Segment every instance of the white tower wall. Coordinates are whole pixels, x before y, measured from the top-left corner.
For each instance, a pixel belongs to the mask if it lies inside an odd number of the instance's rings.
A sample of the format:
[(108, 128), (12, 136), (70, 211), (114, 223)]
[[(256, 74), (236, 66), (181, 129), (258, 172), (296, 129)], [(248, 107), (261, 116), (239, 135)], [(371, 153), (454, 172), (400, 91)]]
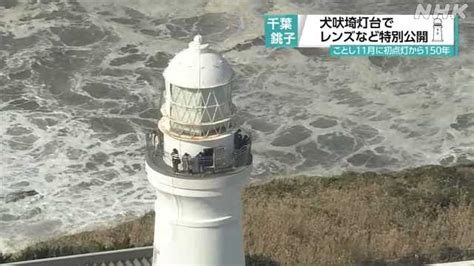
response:
[(149, 180), (158, 192), (155, 207), (156, 218), (154, 240), (155, 258), (154, 265), (174, 265), (178, 264), (195, 265), (245, 265), (244, 253), (242, 245), (243, 241), (241, 233), (241, 189), (248, 180), (250, 168), (244, 168), (240, 171), (226, 175), (222, 175), (217, 178), (194, 179), (178, 180), (161, 173), (147, 164), (146, 168)]

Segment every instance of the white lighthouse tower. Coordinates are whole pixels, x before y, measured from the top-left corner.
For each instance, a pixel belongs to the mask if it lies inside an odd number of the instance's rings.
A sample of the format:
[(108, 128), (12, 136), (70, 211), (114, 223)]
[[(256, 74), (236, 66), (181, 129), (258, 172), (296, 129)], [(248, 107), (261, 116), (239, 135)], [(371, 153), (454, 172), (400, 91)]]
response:
[(232, 89), (233, 71), (225, 59), (208, 48), (208, 44), (203, 44), (201, 36), (197, 35), (188, 47), (173, 58), (164, 72), (165, 83), (164, 98), (161, 109), (162, 116), (155, 131), (147, 137), (146, 171), (148, 179), (157, 192), (157, 199), (155, 204), (154, 265), (245, 265), (241, 226), (241, 189), (248, 180), (252, 163), (250, 136), (237, 128), (232, 119), (235, 108), (232, 102)]
[(433, 21), (433, 37), (432, 41), (435, 42), (442, 42), (443, 40), (443, 29), (442, 20), (438, 18), (435, 18)]

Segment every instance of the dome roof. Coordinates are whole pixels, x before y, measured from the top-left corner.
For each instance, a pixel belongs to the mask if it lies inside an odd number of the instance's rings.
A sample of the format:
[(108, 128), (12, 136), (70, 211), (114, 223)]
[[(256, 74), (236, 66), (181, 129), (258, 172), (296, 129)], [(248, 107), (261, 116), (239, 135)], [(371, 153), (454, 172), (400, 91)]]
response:
[(200, 35), (196, 35), (192, 43), (191, 41), (188, 48), (178, 53), (170, 62), (163, 74), (166, 81), (177, 86), (189, 88), (208, 88), (215, 87), (227, 84), (232, 80), (233, 74), (233, 70), (226, 60), (220, 55), (208, 49), (209, 44), (202, 44), (202, 39)]

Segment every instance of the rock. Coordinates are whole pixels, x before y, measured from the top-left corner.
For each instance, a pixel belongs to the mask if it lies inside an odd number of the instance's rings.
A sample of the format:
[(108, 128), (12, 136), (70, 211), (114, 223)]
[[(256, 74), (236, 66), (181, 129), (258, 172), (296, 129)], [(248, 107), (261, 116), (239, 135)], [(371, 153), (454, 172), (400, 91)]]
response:
[(5, 202), (7, 203), (11, 202), (15, 202), (24, 198), (33, 196), (38, 194), (38, 192), (34, 190), (30, 190), (26, 191), (22, 191), (10, 193), (6, 196), (6, 198)]

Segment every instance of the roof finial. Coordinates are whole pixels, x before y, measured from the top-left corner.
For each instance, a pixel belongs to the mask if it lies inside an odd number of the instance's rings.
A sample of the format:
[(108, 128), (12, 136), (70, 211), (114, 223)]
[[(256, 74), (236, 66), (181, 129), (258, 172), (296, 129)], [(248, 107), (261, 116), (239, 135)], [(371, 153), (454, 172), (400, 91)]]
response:
[(202, 36), (199, 34), (197, 34), (194, 38), (192, 42), (189, 43), (189, 47), (192, 48), (199, 50), (203, 50), (207, 48), (210, 45), (208, 44), (203, 44), (202, 41)]
[(202, 42), (202, 36), (199, 34), (197, 34), (194, 38), (194, 42), (197, 44), (201, 44)]

